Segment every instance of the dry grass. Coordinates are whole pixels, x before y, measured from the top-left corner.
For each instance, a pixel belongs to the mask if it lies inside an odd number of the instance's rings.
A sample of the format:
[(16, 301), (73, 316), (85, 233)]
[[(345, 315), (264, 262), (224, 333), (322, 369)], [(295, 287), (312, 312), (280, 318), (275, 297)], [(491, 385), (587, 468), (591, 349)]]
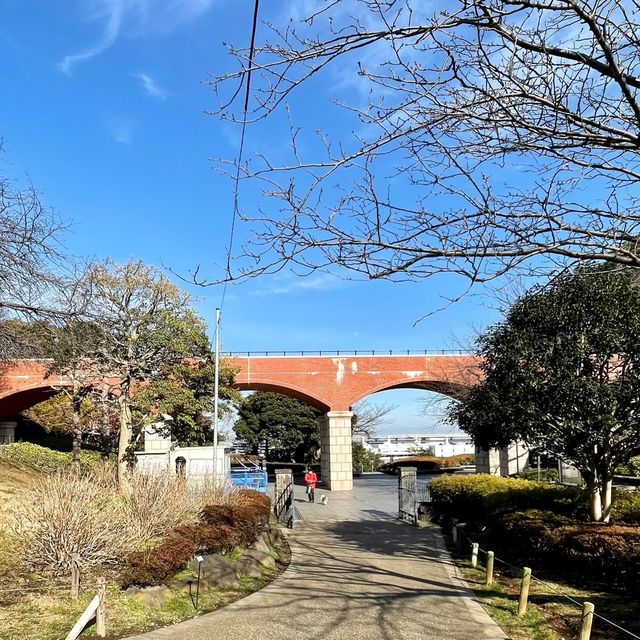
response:
[(135, 549), (142, 540), (131, 537), (123, 512), (114, 493), (106, 490), (87, 475), (56, 473), (36, 481), (30, 490), (24, 493), (22, 499), (17, 501), (9, 519), (9, 530), (13, 536), (17, 554), (26, 570), (46, 571), (56, 575), (70, 572), (73, 563), (86, 567), (114, 564), (119, 558)]
[(6, 535), (10, 537), (9, 543), (24, 570), (50, 573), (54, 575), (69, 574), (74, 563), (85, 569), (114, 565), (132, 551), (147, 547), (180, 525), (195, 524), (204, 506), (214, 504), (230, 504), (237, 501), (237, 492), (225, 484), (214, 484), (211, 478), (206, 478), (194, 486), (188, 486), (183, 479), (165, 474), (132, 473), (126, 494), (118, 492), (113, 466), (102, 466), (79, 474), (60, 472), (36, 479), (29, 488), (24, 489), (10, 510)]

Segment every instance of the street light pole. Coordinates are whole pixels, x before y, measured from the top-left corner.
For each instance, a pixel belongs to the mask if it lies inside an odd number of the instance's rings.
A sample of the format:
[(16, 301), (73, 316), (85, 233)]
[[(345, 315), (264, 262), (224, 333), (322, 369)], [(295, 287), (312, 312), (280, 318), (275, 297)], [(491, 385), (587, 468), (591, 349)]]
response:
[(218, 454), (217, 456), (218, 440), (218, 413), (219, 391), (219, 364), (220, 326), (221, 310), (216, 307), (215, 340), (215, 352), (214, 375), (214, 408), (213, 431), (213, 475), (214, 487), (216, 486), (217, 480)]

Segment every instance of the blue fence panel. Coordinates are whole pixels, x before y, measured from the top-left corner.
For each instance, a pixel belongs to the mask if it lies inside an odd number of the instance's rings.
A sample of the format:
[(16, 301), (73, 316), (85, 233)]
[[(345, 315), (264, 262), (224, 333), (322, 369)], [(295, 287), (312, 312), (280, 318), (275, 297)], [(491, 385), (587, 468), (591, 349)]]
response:
[(267, 471), (260, 469), (249, 469), (243, 468), (241, 469), (231, 469), (230, 476), (230, 480), (233, 485), (267, 494), (268, 492), (268, 484)]

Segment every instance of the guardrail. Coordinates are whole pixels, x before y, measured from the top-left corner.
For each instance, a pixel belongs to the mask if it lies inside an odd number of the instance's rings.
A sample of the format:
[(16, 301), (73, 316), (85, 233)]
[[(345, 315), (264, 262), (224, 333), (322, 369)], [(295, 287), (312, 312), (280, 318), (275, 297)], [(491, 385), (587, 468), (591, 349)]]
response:
[(460, 349), (456, 350), (437, 349), (433, 350), (413, 350), (409, 349), (405, 350), (299, 350), (259, 351), (230, 351), (220, 353), (224, 357), (273, 357), (306, 356), (310, 357), (317, 356), (327, 357), (344, 356), (370, 356), (417, 355), (473, 355), (472, 352)]

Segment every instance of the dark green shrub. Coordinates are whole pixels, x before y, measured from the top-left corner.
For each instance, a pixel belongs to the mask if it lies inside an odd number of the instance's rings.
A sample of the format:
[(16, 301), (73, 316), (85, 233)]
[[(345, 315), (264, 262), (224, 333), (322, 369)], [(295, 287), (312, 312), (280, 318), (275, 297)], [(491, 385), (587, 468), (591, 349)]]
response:
[(494, 522), (490, 532), (491, 545), (496, 554), (512, 562), (545, 569), (553, 573), (561, 569), (564, 575), (573, 576), (576, 581), (587, 581), (593, 584), (605, 585), (612, 589), (640, 591), (640, 528), (576, 521), (549, 511), (528, 510), (523, 512), (503, 515)]
[(529, 563), (533, 561), (548, 561), (557, 555), (558, 547), (557, 533), (563, 527), (574, 522), (569, 518), (550, 511), (534, 509), (524, 511), (504, 514), (496, 519), (491, 529), (491, 538), (494, 547), (509, 554), (509, 557), (525, 560)]

